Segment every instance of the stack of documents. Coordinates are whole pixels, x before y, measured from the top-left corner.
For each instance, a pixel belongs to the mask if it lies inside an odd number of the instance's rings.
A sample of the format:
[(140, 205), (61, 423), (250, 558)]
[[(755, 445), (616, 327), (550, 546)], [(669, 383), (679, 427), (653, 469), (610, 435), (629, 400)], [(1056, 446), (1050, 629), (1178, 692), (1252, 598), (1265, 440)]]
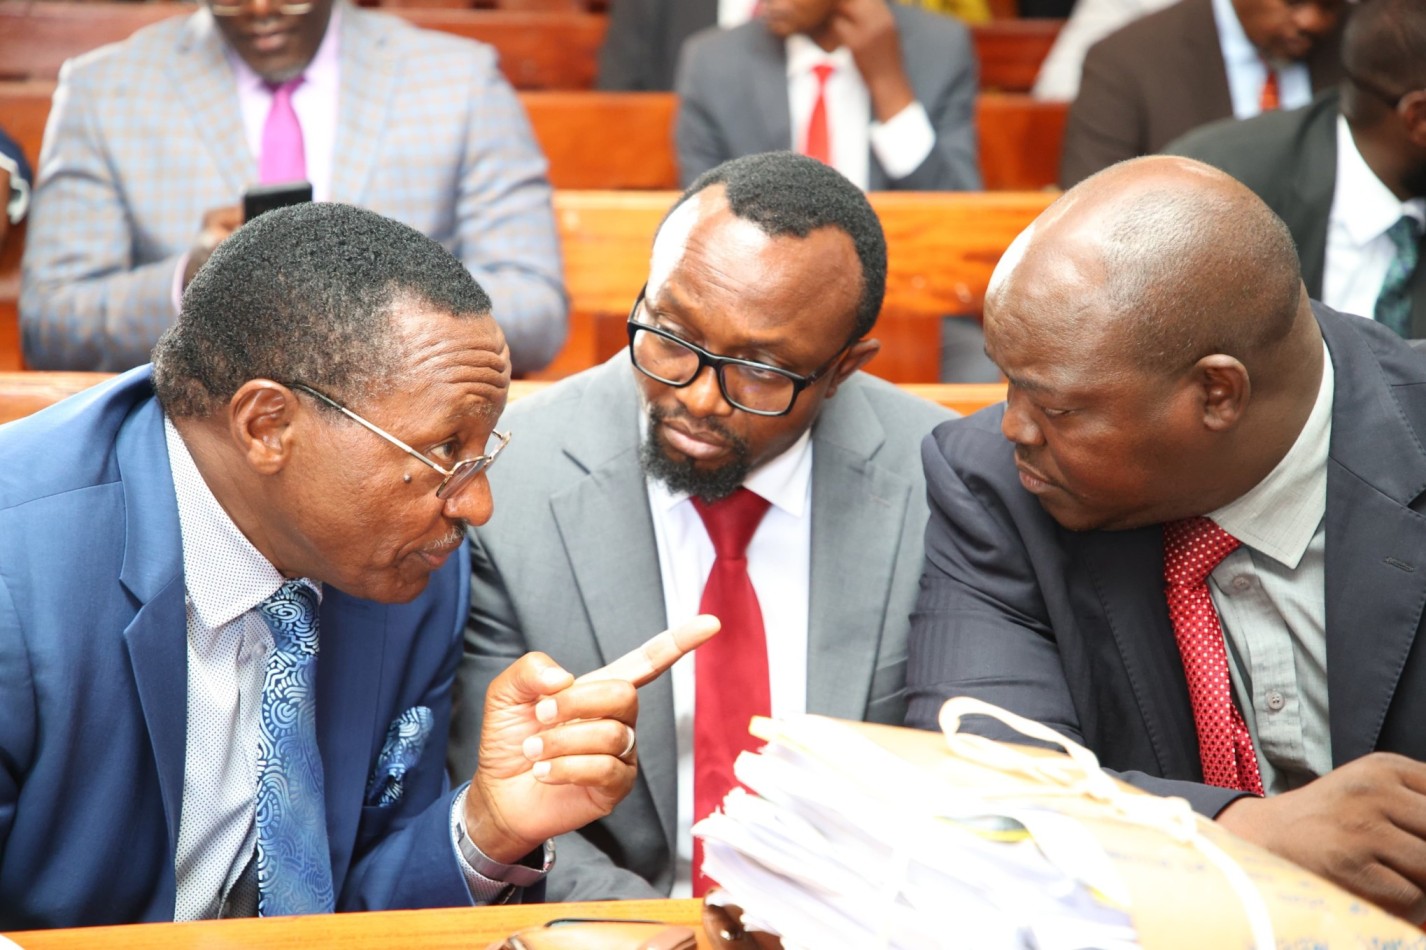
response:
[(954, 734), (961, 714), (992, 714), (1023, 727), (1034, 739), (1050, 738), (1042, 729), (985, 704), (958, 699), (947, 704), (948, 735), (805, 716), (786, 721), (754, 720), (752, 732), (768, 745), (735, 763), (740, 783), (718, 811), (693, 828), (704, 843), (704, 869), (723, 889), (722, 899), (741, 908), (745, 927), (779, 935), (786, 949), (855, 947), (1102, 948), (1189, 946), (1271, 947), (1280, 940), (1329, 945), (1334, 936), (1355, 943), (1400, 940), (1400, 946), (1423, 946), (1421, 932), (1194, 816), (1184, 801), (1143, 795), (1106, 777), (1086, 750), (1074, 746), (1070, 757)]

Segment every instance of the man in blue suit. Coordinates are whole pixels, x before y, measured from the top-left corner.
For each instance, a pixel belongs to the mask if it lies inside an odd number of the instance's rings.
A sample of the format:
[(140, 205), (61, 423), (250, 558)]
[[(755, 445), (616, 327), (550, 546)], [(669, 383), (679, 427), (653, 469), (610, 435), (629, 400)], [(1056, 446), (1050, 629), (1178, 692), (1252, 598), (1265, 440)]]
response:
[(189, 287), (180, 319), (158, 344), (152, 363), (0, 431), (0, 929), (466, 904), (511, 899), (541, 881), (552, 860), (547, 840), (606, 814), (634, 783), (636, 695), (628, 680), (579, 681), (540, 655), (524, 656), (491, 685), (475, 778), (452, 791), (443, 772), (452, 680), (460, 657), (470, 572), (462, 530), (492, 515), (485, 471), (509, 437), (493, 430), (509, 390), (510, 358), (487, 297), (456, 258), (411, 228), (350, 206), (320, 204), (269, 213), (226, 240)]

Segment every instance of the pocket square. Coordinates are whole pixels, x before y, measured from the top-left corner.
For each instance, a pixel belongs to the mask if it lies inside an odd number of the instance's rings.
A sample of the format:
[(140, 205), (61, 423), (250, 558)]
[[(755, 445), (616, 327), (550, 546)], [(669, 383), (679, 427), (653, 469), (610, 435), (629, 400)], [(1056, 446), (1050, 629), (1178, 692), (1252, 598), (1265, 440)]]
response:
[(368, 806), (388, 807), (399, 801), (403, 792), (405, 774), (419, 761), (430, 735), (433, 724), (433, 714), (427, 706), (414, 706), (404, 712), (391, 723), (382, 749), (367, 786), (365, 800)]

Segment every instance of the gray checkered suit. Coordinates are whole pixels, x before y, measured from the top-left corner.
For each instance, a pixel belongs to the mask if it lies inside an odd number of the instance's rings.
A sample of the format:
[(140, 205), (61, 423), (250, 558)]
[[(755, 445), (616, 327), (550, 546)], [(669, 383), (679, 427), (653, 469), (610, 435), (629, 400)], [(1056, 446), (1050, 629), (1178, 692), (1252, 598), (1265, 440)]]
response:
[[(245, 187), (257, 181), (257, 164), (246, 145), (233, 75), (207, 9), (143, 29), (127, 40), (72, 60), (63, 68), (45, 136), (24, 259), (20, 307), (25, 359), (33, 368), (119, 370), (145, 362), (155, 341), (174, 316), (170, 292), (176, 265), (198, 235), (205, 210), (236, 203)], [(342, 4), (340, 23), (341, 102), (333, 162), (332, 199), (365, 207), (405, 222), (444, 244), (465, 263), (492, 298), (518, 373), (545, 366), (563, 344), (568, 310), (545, 164), (516, 96), (497, 70), (494, 51), (468, 40), (411, 27), (402, 20)]]

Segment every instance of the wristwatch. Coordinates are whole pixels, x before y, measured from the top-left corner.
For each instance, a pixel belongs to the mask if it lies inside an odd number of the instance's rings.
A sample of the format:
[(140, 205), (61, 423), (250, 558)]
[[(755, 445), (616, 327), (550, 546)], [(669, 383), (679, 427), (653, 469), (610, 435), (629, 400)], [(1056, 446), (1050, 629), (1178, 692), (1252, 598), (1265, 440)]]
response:
[[(546, 840), (541, 850), (533, 852), (518, 864), (507, 864), (495, 861), (483, 853), (469, 837), (463, 815), (457, 819), (457, 843), (462, 856), (474, 871), (489, 880), (521, 887), (528, 887), (540, 882), (553, 866), (555, 858), (553, 840)], [(536, 855), (540, 856), (541, 865), (537, 867), (525, 862)]]

